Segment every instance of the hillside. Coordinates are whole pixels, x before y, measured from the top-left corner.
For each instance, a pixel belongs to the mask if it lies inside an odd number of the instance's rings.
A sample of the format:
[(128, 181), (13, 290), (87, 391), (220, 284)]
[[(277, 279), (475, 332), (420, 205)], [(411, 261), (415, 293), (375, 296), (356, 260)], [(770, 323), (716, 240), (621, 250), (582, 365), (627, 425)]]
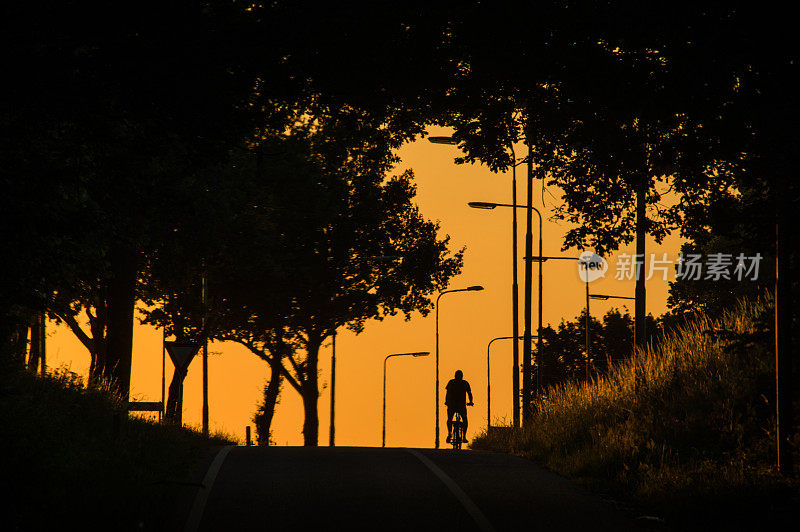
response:
[(762, 300), (753, 303), (743, 302), (716, 321), (701, 316), (588, 384), (568, 383), (548, 390), (540, 400), (530, 428), (518, 431), (496, 431), (476, 437), (472, 448), (504, 451), (527, 457), (592, 489), (653, 513), (680, 529), (718, 526), (724, 520), (739, 527), (752, 518), (754, 524), (764, 524), (766, 519), (780, 520), (797, 511), (797, 482), (779, 477), (775, 472), (774, 427), (774, 360), (771, 348), (770, 301)]
[(12, 499), (3, 501), (11, 510), (4, 512), (5, 530), (53, 530), (57, 529), (104, 530), (160, 530), (170, 515), (179, 487), (190, 481), (197, 462), (217, 446), (229, 443), (222, 437), (205, 438), (191, 430), (154, 423), (142, 419), (114, 417), (121, 402), (106, 390), (86, 390), (78, 375), (62, 369), (43, 377), (5, 368), (0, 373), (0, 426), (3, 434), (2, 441), (3, 492), (12, 494)]

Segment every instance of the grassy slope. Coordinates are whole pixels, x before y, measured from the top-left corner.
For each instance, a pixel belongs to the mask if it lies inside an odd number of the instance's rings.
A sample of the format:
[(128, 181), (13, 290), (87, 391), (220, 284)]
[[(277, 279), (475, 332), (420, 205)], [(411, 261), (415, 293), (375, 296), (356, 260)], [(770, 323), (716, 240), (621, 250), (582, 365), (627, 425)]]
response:
[(57, 529), (156, 530), (161, 528), (169, 512), (179, 483), (188, 481), (197, 461), (215, 446), (229, 443), (222, 438), (207, 439), (193, 431), (151, 423), (140, 419), (128, 419), (118, 431), (114, 431), (114, 413), (117, 402), (108, 392), (85, 390), (76, 375), (62, 370), (43, 379), (23, 372), (0, 371), (0, 425), (2, 432), (2, 484), (8, 484), (12, 493), (11, 512), (4, 512), (5, 530), (38, 530)]
[(499, 450), (526, 456), (597, 491), (606, 492), (657, 513), (679, 528), (701, 528), (728, 521), (738, 530), (749, 518), (762, 525), (768, 511), (780, 520), (790, 513), (798, 513), (797, 484), (778, 477), (774, 471), (774, 361), (764, 319), (768, 316), (768, 302), (743, 303), (715, 323), (701, 317), (666, 339), (658, 347), (639, 352), (637, 361), (616, 366), (610, 373), (587, 385), (571, 383), (549, 390), (528, 430), (484, 434), (474, 440), (473, 448)]

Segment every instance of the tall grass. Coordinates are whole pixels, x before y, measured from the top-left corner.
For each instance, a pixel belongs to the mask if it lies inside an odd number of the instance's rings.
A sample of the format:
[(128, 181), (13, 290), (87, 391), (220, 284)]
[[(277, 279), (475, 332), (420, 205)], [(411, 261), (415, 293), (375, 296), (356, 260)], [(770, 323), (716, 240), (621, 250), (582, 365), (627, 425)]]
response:
[(636, 352), (633, 358), (611, 368), (608, 373), (587, 383), (570, 382), (549, 389), (537, 403), (533, 420), (528, 428), (517, 431), (493, 431), (475, 438), (473, 448), (499, 450), (527, 456), (564, 475), (582, 481), (589, 486), (670, 513), (694, 505), (759, 497), (791, 485), (774, 474), (774, 359), (771, 350), (768, 315), (771, 302), (767, 297), (754, 302), (744, 301), (715, 321), (701, 315), (654, 344)]
[(156, 530), (161, 529), (173, 508), (171, 504), (177, 494), (176, 488), (191, 480), (196, 463), (213, 446), (228, 443), (223, 437), (206, 438), (194, 431), (155, 423), (143, 419), (118, 417), (123, 403), (108, 389), (86, 389), (78, 375), (62, 368), (44, 377), (3, 367), (0, 373), (0, 430), (2, 434), (0, 457), (3, 473), (0, 483), (5, 488), (4, 502), (11, 504), (11, 512), (3, 515), (9, 530)]

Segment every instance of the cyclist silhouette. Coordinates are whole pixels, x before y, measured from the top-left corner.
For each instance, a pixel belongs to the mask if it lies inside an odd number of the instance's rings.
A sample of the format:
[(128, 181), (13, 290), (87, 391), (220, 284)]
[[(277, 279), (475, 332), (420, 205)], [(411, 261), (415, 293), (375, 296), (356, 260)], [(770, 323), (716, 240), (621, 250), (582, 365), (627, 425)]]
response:
[[(467, 404), (473, 405), (473, 397), (469, 383), (463, 379), (463, 371), (457, 370), (454, 378), (450, 380), (446, 386), (446, 392), (445, 403), (447, 406), (447, 420), (448, 434), (446, 442), (451, 444), (452, 428), (453, 424), (452, 420), (456, 412), (459, 413), (463, 422), (463, 434), (466, 436), (467, 424), (467, 415), (466, 408)], [(469, 403), (466, 403), (466, 396), (469, 395)], [(466, 437), (461, 442), (467, 442)]]

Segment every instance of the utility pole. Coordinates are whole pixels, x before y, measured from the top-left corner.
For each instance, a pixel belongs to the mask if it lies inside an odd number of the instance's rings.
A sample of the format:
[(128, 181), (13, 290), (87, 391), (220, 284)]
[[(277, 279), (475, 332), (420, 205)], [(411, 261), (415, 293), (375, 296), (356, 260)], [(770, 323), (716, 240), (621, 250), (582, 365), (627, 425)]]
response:
[(636, 347), (644, 347), (646, 340), (645, 320), (646, 296), (644, 267), (645, 259), (646, 216), (646, 201), (647, 179), (643, 174), (636, 188), (636, 244), (635, 267), (636, 282), (635, 287), (635, 305), (634, 343)]
[[(637, 186), (636, 193), (636, 252), (634, 261), (636, 278), (634, 294), (635, 298), (634, 305), (635, 309), (634, 316), (634, 353), (638, 349), (643, 349), (646, 343), (646, 329), (645, 324), (646, 300), (645, 277), (644, 272), (646, 225), (646, 177), (643, 173)], [(638, 392), (640, 380), (638, 354), (634, 354), (634, 391)]]
[(523, 363), (522, 408), (523, 426), (527, 426), (530, 422), (531, 412), (531, 363), (532, 341), (531, 325), (532, 283), (532, 208), (533, 170), (532, 147), (528, 138), (529, 134), (525, 134), (528, 151), (527, 170), (526, 235), (525, 244), (524, 313), (525, 324), (523, 342)]
[(165, 366), (166, 350), (165, 346), (166, 334), (166, 329), (162, 327), (162, 368), (161, 391), (161, 410), (159, 413), (159, 422), (164, 422), (166, 404), (165, 399)]
[[(435, 345), (435, 419), (436, 423), (435, 428), (435, 448), (439, 449), (439, 444), (440, 440), (439, 435), (439, 318), (440, 300), (443, 295), (450, 293), (470, 291), (481, 291), (485, 289), (479, 285), (474, 285), (466, 288), (443, 290), (437, 297), (435, 305), (435, 326), (436, 328)], [(414, 356), (424, 356), (418, 353)]]
[(784, 176), (779, 176), (776, 191), (776, 269), (775, 292), (775, 347), (776, 369), (776, 416), (777, 464), (779, 472), (785, 475), (791, 475), (793, 471), (791, 438), (793, 430), (792, 395), (791, 327), (792, 319), (791, 300), (789, 234), (791, 230), (788, 218), (787, 189)]
[[(430, 352), (425, 351), (423, 352), (397, 353), (386, 356), (384, 360), (383, 373), (383, 396), (382, 419), (382, 447), (385, 447), (386, 443), (386, 402), (387, 364), (389, 358), (402, 356), (425, 357), (430, 355)], [(436, 443), (438, 448), (438, 433)]]
[[(544, 351), (543, 340), (543, 271), (543, 264), (541, 260), (538, 261), (538, 316), (537, 339), (537, 358), (538, 362), (537, 383), (537, 393), (541, 393), (543, 385), (544, 369), (544, 360), (543, 355)], [(543, 254), (543, 226), (541, 213), (537, 212), (539, 219), (539, 226), (538, 249), (540, 258)], [(532, 382), (530, 386), (532, 389)]]
[(335, 395), (336, 373), (336, 331), (334, 330), (332, 337), (331, 373), (331, 390), (330, 413), (329, 445), (331, 447), (335, 447)]
[(586, 359), (585, 364), (585, 371), (586, 381), (589, 381), (590, 346), (590, 308), (589, 304), (590, 300), (589, 287), (589, 263), (587, 259), (584, 265), (585, 266), (586, 310), (586, 319), (585, 342)]
[[(512, 345), (513, 365), (512, 372), (512, 388), (513, 400), (512, 405), (513, 427), (520, 428), (520, 394), (519, 337), (518, 264), (517, 241), (517, 207), (516, 157), (511, 142), (512, 162), (512, 215), (512, 331), (513, 338)], [(487, 404), (489, 399), (487, 396)]]
[(206, 279), (205, 264), (203, 264), (202, 269), (201, 291), (202, 307), (203, 352), (202, 353), (202, 376), (203, 394), (202, 417), (202, 432), (204, 436), (209, 437), (209, 415), (208, 392), (208, 335), (206, 329), (207, 316), (206, 291)]

